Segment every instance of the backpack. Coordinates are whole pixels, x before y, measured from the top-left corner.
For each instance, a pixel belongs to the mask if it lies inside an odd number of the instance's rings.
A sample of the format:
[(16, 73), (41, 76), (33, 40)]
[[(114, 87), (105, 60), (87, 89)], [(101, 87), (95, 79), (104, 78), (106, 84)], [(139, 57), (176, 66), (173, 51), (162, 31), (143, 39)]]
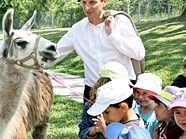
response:
[[(145, 72), (145, 66), (144, 59), (140, 60), (136, 60), (131, 58), (132, 63), (134, 70), (134, 71), (136, 75), (137, 78), (138, 76), (139, 75)], [(108, 10), (104, 12), (104, 16), (106, 17), (110, 16), (114, 16), (114, 17), (118, 15), (119, 14), (121, 14), (125, 16), (130, 20), (135, 31), (138, 37), (139, 36), (140, 36), (136, 28), (136, 27), (131, 18), (126, 12), (122, 11), (121, 11)]]

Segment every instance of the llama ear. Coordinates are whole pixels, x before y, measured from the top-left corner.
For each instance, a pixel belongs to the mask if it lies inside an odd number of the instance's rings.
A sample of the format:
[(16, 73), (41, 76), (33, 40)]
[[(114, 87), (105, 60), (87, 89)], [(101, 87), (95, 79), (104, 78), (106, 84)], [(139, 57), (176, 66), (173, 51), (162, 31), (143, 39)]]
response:
[(13, 29), (13, 18), (14, 10), (13, 9), (9, 9), (9, 11), (8, 9), (3, 18), (2, 26), (4, 37), (8, 37), (11, 36), (11, 33)]
[(25, 23), (21, 29), (23, 30), (27, 30), (27, 31), (31, 30), (31, 29), (35, 22), (36, 18), (36, 10), (35, 10), (31, 18)]

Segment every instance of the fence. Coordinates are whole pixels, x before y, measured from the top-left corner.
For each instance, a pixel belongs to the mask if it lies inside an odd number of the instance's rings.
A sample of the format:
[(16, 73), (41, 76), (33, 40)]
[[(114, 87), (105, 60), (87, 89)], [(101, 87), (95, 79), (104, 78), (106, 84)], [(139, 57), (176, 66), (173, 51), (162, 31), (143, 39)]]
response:
[[(57, 28), (70, 27), (76, 22), (80, 20), (84, 17), (83, 11), (80, 9), (73, 9), (66, 11), (62, 11), (55, 13), (53, 13), (50, 11), (43, 13), (41, 12), (37, 13), (36, 23), (34, 26), (34, 28)], [(179, 12), (173, 5), (169, 5), (168, 4), (167, 9), (162, 10), (162, 11), (155, 14), (147, 14), (149, 9), (150, 9), (150, 6), (148, 6), (145, 10), (142, 4), (141, 7), (135, 9), (131, 9), (125, 4), (124, 4), (119, 6), (111, 5), (113, 6), (108, 8), (111, 9), (120, 10), (124, 10), (130, 13), (135, 21), (140, 21), (147, 18), (151, 20), (158, 20), (158, 18), (156, 17), (163, 18), (161, 17), (166, 18), (171, 17), (179, 14)], [(31, 15), (33, 13), (30, 13), (27, 15), (19, 13), (15, 13), (14, 22), (14, 28), (18, 28), (22, 26)], [(2, 21), (3, 16), (4, 15), (0, 14), (0, 21)], [(0, 26), (2, 26), (2, 22), (0, 22)], [(143, 10), (143, 11), (141, 10), (142, 8)], [(1, 27), (0, 29), (1, 31)]]

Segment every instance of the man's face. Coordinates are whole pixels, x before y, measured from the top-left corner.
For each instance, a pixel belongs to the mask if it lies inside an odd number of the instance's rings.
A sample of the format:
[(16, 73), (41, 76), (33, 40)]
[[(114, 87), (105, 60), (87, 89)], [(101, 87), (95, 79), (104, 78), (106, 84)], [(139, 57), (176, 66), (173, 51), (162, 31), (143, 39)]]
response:
[(89, 19), (90, 21), (92, 18), (99, 17), (102, 12), (103, 8), (105, 4), (105, 1), (107, 0), (82, 0), (82, 7), (85, 14)]

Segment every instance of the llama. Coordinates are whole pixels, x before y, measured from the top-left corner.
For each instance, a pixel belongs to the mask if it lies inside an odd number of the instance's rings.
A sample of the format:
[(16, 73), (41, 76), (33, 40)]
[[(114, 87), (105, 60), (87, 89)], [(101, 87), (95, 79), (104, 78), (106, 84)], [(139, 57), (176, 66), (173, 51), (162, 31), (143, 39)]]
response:
[(28, 131), (32, 131), (32, 137), (35, 139), (43, 139), (47, 138), (46, 135), (47, 127), (47, 123), (49, 119), (49, 112), (52, 102), (52, 93), (53, 95), (52, 86), (50, 80), (47, 74), (42, 71), (41, 69), (49, 64), (54, 61), (57, 57), (56, 47), (54, 43), (50, 42), (50, 41), (30, 32), (31, 27), (34, 23), (36, 15), (36, 11), (32, 16), (25, 24), (21, 29), (17, 30), (13, 30), (13, 16), (14, 10), (10, 8), (5, 14), (3, 18), (2, 28), (4, 37), (2, 42), (0, 46), (0, 108), (0, 139), (26, 139), (26, 134)]

